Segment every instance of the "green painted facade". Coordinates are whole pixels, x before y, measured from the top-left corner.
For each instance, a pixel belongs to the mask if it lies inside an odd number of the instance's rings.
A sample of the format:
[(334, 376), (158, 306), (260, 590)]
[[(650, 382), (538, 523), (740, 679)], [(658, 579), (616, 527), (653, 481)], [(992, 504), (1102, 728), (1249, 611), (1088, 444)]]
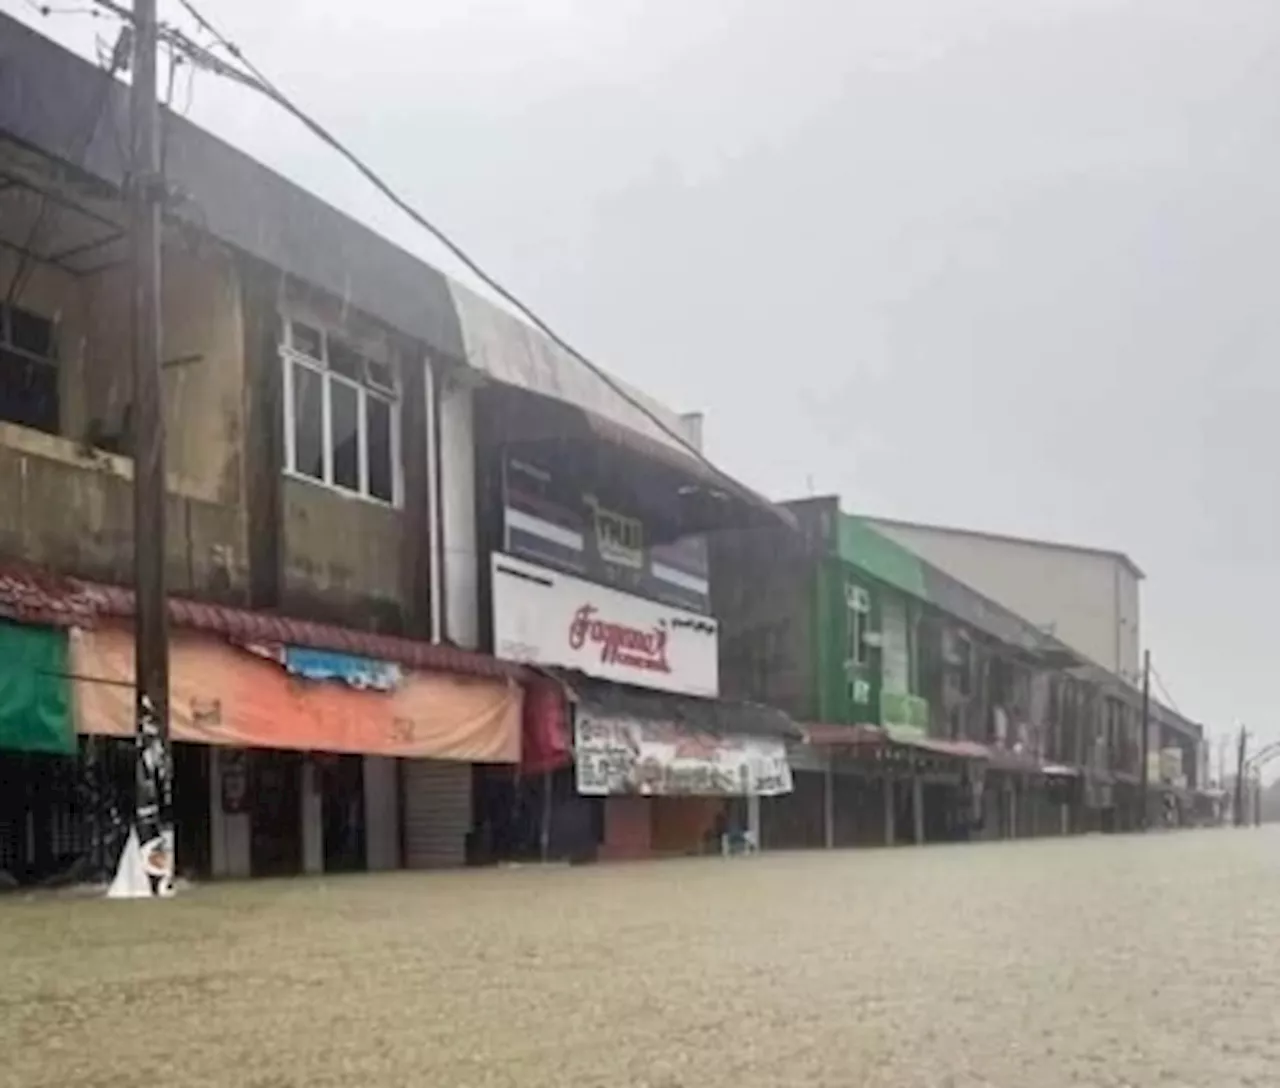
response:
[[(831, 553), (817, 560), (812, 581), (814, 644), (817, 650), (814, 674), (815, 706), (819, 720), (836, 723), (881, 725), (896, 735), (928, 734), (929, 704), (915, 693), (917, 667), (914, 631), (921, 601), (927, 600), (925, 576), (917, 557), (851, 515), (839, 514)], [(859, 624), (864, 635), (861, 653), (855, 653)]]

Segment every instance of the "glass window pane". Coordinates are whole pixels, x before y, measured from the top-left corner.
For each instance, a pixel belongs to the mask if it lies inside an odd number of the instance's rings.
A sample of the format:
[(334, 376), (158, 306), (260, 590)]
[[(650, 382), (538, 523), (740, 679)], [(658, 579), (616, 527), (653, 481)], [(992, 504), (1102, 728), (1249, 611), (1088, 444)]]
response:
[(323, 457), (323, 376), (310, 368), (292, 363), (293, 399), (292, 408), (294, 424), (294, 468), (298, 473), (319, 480), (324, 478)]
[(330, 370), (357, 381), (364, 381), (364, 371), (363, 358), (360, 353), (350, 346), (331, 334), (328, 343), (329, 351), (328, 361)]
[(302, 322), (294, 320), (290, 322), (290, 345), (295, 351), (318, 360), (323, 360), (322, 333), (317, 329)]
[(391, 391), (396, 391), (395, 372), (390, 365), (371, 359), (366, 360), (367, 380), (371, 386)]
[(12, 422), (53, 434), (59, 433), (58, 372), (53, 365), (37, 362), (12, 352), (0, 350), (0, 418)]
[(358, 428), (359, 406), (359, 390), (338, 381), (332, 381), (330, 395), (331, 431), (331, 441), (333, 452), (333, 484), (352, 490), (358, 490), (360, 485), (359, 466), (359, 435)]
[(392, 404), (370, 394), (367, 399), (368, 482), (370, 495), (389, 502), (394, 501), (393, 479), (393, 459), (395, 454), (392, 445)]
[(53, 322), (47, 318), (15, 307), (10, 309), (10, 340), (14, 347), (38, 356), (51, 359), (54, 355)]

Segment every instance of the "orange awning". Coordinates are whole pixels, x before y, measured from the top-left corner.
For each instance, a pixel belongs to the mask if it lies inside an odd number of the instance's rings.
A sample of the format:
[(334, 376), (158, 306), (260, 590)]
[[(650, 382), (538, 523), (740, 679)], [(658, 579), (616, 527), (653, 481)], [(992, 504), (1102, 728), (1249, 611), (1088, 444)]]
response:
[[(176, 741), (236, 746), (368, 754), (491, 763), (519, 762), (522, 688), (514, 680), (405, 669), (398, 687), (390, 691), (357, 690), (340, 682), (305, 680), (289, 675), (281, 665), (210, 636), (175, 629), (170, 648), (171, 734)], [(72, 633), (70, 658), (78, 732), (128, 737), (134, 733), (134, 638), (129, 627), (105, 623), (96, 628)]]

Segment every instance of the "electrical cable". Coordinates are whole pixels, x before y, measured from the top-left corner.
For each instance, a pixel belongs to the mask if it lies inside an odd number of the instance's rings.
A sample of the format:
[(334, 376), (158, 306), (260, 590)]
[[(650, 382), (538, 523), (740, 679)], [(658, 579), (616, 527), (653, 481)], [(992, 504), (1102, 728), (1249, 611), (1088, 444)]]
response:
[[(725, 473), (682, 435), (614, 378), (564, 339), (528, 305), (491, 275), (457, 242), (405, 200), (375, 171), (318, 122), (298, 107), (247, 58), (239, 47), (208, 21), (190, 0), (179, 0), (180, 4), (206, 33), (246, 70), (240, 72), (172, 27), (164, 28), (163, 35), (186, 45), (193, 52), (191, 59), (268, 97), (349, 163), (388, 200), (417, 225), (428, 232), (486, 286), (511, 306), (532, 325), (611, 388), (614, 393), (640, 412), (678, 445), (681, 450), (695, 459), (732, 490), (739, 493), (745, 492), (786, 520), (774, 505)], [(94, 0), (115, 13), (125, 11), (111, 0)]]
[(1178, 705), (1170, 693), (1163, 679), (1153, 664), (1150, 670), (1153, 678), (1160, 690), (1172, 709), (1181, 717), (1185, 717)]

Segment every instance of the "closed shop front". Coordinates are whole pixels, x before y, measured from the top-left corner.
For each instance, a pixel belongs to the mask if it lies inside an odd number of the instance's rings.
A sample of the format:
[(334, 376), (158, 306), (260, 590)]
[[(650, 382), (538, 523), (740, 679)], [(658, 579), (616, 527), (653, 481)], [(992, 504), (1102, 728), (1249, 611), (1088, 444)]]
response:
[[(269, 644), (239, 645), (203, 634), (176, 630), (171, 641), (171, 729), (174, 740), (211, 751), (207, 774), (208, 806), (187, 805), (179, 846), (189, 858), (203, 852), (213, 876), (236, 876), (376, 870), (399, 866), (430, 868), (464, 864), (472, 813), (471, 772), (475, 763), (515, 763), (519, 760), (522, 690), (513, 680), (420, 670), (351, 655)], [(133, 635), (126, 626), (108, 626), (76, 632), (71, 641), (72, 675), (79, 678), (73, 684), (78, 728), (85, 733), (124, 738), (132, 736)], [(204, 816), (203, 844), (197, 842), (189, 824)]]
[(602, 800), (604, 810), (599, 856), (612, 859), (700, 854), (720, 851), (725, 834), (745, 832), (747, 806), (740, 799), (756, 798), (766, 805), (792, 792), (792, 776), (785, 743), (793, 728), (786, 716), (765, 707), (670, 695), (582, 679), (575, 685), (574, 770), (578, 795)]
[(466, 863), (467, 837), (472, 825), (472, 773), (470, 764), (426, 759), (400, 761), (404, 816), (404, 864), (407, 869), (426, 869), (456, 867)]

